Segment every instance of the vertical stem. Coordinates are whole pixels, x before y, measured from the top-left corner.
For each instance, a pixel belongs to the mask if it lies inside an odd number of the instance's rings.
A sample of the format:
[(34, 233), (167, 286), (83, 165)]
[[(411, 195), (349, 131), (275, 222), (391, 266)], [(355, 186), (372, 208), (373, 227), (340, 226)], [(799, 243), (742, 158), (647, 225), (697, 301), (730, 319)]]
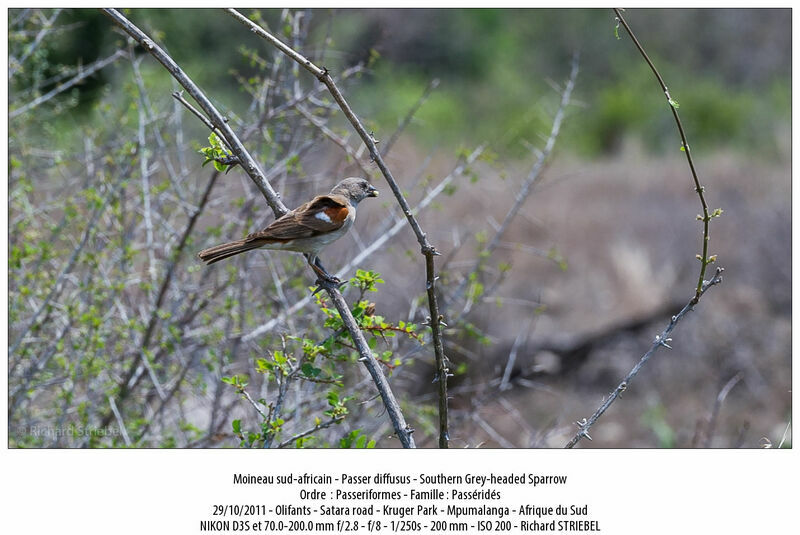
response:
[(439, 314), (438, 301), (435, 294), (435, 269), (433, 255), (426, 255), (426, 283), (428, 300), (431, 314), (430, 323), (436, 359), (439, 406), (439, 447), (445, 449), (449, 447), (448, 408), (447, 381), (449, 374), (448, 364), (444, 352), (441, 333), (439, 328), (443, 319)]
[(697, 303), (701, 294), (707, 267), (711, 262), (708, 257), (708, 246), (710, 238), (709, 231), (710, 216), (707, 203), (704, 196), (704, 188), (700, 183), (693, 161), (689, 145), (677, 111), (677, 105), (670, 95), (669, 91), (663, 79), (626, 22), (619, 9), (613, 8), (616, 17), (631, 38), (636, 47), (654, 74), (664, 93), (678, 128), (682, 142), (682, 146), (689, 165), (695, 186), (695, 190), (699, 197), (702, 206), (703, 236), (702, 254), (700, 259), (701, 267), (693, 303)]

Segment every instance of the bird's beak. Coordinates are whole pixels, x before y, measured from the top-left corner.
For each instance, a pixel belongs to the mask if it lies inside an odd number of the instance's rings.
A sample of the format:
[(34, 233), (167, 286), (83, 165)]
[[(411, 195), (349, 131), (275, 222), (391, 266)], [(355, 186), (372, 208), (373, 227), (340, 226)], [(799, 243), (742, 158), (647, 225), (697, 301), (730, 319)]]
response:
[(371, 186), (368, 193), (368, 196), (372, 197), (376, 197), (379, 195), (379, 191), (375, 188)]

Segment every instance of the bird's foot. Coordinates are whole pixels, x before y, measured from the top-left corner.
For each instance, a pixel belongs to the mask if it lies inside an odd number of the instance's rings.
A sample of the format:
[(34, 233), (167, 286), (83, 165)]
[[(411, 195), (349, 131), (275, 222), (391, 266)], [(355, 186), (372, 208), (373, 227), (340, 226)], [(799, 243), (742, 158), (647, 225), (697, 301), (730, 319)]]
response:
[(325, 288), (325, 286), (332, 286), (338, 289), (345, 283), (337, 277), (329, 275), (321, 275), (320, 273), (319, 278), (315, 281), (316, 287), (312, 294), (315, 295)]

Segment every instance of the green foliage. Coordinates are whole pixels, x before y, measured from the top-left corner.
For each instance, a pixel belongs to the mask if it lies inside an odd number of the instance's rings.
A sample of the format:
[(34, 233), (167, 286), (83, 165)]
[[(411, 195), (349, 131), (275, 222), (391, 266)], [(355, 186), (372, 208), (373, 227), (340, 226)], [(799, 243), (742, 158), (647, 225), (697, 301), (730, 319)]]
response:
[(370, 449), (374, 448), (376, 444), (375, 440), (370, 439), (359, 429), (355, 429), (343, 437), (339, 442), (339, 447), (347, 449), (351, 448), (362, 449)]
[[(316, 301), (325, 316), (324, 329), (316, 334), (320, 337), (286, 335), (281, 338), (281, 349), (268, 352), (269, 356), (254, 358), (254, 371), (278, 386), (296, 381), (317, 384), (325, 392), (328, 408), (321, 413), (329, 420), (325, 425), (319, 417), (314, 418), (316, 431), (345, 420), (351, 413), (351, 404), (357, 396), (342, 394), (348, 386), (341, 366), (356, 363), (360, 355), (354, 349), (347, 330), (337, 310), (330, 307), (322, 294), (317, 294)], [(367, 339), (368, 344), (377, 360), (388, 369), (392, 370), (403, 363), (395, 355), (389, 340), (400, 334), (415, 343), (422, 343), (422, 338), (417, 332), (417, 325), (401, 320), (394, 323), (375, 313), (376, 304), (362, 298), (368, 293), (378, 293), (378, 285), (385, 283), (379, 273), (359, 269), (345, 286), (359, 293), (360, 298), (352, 306), (351, 312)], [(282, 434), (285, 421), (273, 414), (275, 403), (257, 399), (257, 404), (265, 408), (259, 413), (261, 433), (245, 433), (242, 421), (233, 420), (234, 432), (243, 448), (264, 444), (270, 437), (277, 438)], [(341, 440), (340, 447), (374, 447), (375, 443), (356, 430)], [(222, 377), (221, 381), (232, 386), (244, 399), (248, 377), (235, 375)], [(309, 435), (293, 440), (293, 446), (298, 448), (317, 445), (318, 441)], [(379, 350), (380, 343), (385, 344), (385, 349)]]
[(244, 375), (236, 375), (232, 376), (223, 376), (220, 380), (224, 383), (231, 385), (238, 390), (242, 389), (248, 385), (248, 377)]
[(362, 293), (369, 291), (372, 292), (377, 292), (376, 284), (383, 284), (385, 281), (381, 279), (379, 273), (357, 269), (356, 275), (350, 281), (353, 285), (359, 288)]
[(202, 165), (203, 167), (210, 162), (213, 162), (215, 169), (221, 172), (225, 172), (230, 169), (232, 165), (224, 162), (229, 161), (232, 156), (223, 145), (221, 140), (213, 131), (208, 138), (210, 145), (211, 146), (203, 147), (198, 151), (206, 157)]
[(331, 389), (327, 395), (328, 406), (331, 407), (323, 413), (333, 419), (340, 419), (345, 417), (349, 413), (346, 403), (352, 400), (353, 396), (347, 397), (341, 397), (336, 389)]

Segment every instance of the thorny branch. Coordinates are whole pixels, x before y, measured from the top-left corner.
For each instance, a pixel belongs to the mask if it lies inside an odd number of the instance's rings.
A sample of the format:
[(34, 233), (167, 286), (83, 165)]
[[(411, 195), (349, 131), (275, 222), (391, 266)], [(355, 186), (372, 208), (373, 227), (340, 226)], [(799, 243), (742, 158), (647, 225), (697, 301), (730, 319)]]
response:
[(715, 261), (715, 257), (709, 258), (708, 252), (709, 240), (709, 225), (711, 218), (715, 216), (710, 213), (704, 194), (704, 188), (700, 183), (691, 154), (690, 147), (677, 111), (678, 105), (671, 95), (663, 79), (641, 45), (624, 19), (619, 9), (613, 8), (617, 19), (622, 25), (657, 79), (664, 93), (678, 129), (682, 143), (682, 149), (686, 156), (692, 175), (696, 191), (701, 202), (703, 213), (700, 218), (703, 222), (703, 242), (702, 253), (700, 257), (701, 267), (693, 303), (697, 303), (702, 292), (707, 266)]
[[(343, 277), (347, 272), (382, 246), (400, 231), (408, 221), (404, 218), (398, 217), (392, 226), (386, 230), (378, 232), (379, 237), (352, 259), (335, 274), (338, 277)], [(476, 149), (435, 187), (434, 186), (412, 211), (416, 214), (426, 207), (457, 177), (462, 175), (466, 169), (474, 163), (483, 151), (484, 147), (482, 146)], [(313, 296), (309, 295), (295, 303), (265, 323), (257, 327), (243, 337), (243, 341), (251, 340), (272, 329), (287, 317), (293, 314), (304, 307), (313, 300)]]
[[(226, 120), (183, 70), (165, 52), (137, 27), (115, 9), (103, 9), (102, 11), (165, 67), (201, 107), (216, 128), (220, 130), (239, 163), (261, 191), (276, 217), (284, 215), (288, 210), (257, 164), (228, 124)], [(403, 446), (407, 448), (416, 447), (412, 436), (413, 430), (405, 421), (399, 405), (390, 387), (355, 320), (347, 304), (336, 286), (326, 281), (321, 281), (320, 287), (327, 291), (335, 305), (361, 356), (360, 360), (368, 370), (380, 394), (395, 431)]]
[[(671, 350), (670, 344), (671, 340), (670, 335), (680, 320), (687, 314), (694, 309), (696, 303), (693, 297), (677, 315), (673, 316), (667, 326), (654, 340), (649, 349), (609, 396), (588, 420), (584, 419), (576, 423), (580, 429), (564, 448), (572, 448), (583, 438), (591, 439), (587, 432), (597, 420), (629, 386), (631, 381), (639, 371), (661, 346)], [(710, 281), (706, 281), (700, 292), (701, 296), (711, 287), (722, 282), (722, 276), (723, 268), (718, 267), (715, 275)]]
[(289, 211), (281, 200), (279, 195), (264, 177), (258, 165), (242, 144), (229, 125), (227, 119), (220, 113), (206, 96), (184, 71), (179, 67), (176, 62), (137, 27), (115, 9), (103, 9), (102, 11), (165, 67), (170, 74), (185, 88), (187, 92), (198, 104), (215, 126), (221, 133), (239, 162), (263, 194), (267, 202), (278, 217)]
[(672, 98), (662, 78), (621, 14), (619, 9), (613, 8), (617, 21), (621, 24), (629, 35), (642, 56), (656, 77), (666, 97), (679, 131), (682, 142), (682, 147), (686, 155), (691, 171), (695, 186), (695, 190), (699, 196), (703, 210), (703, 215), (698, 217), (703, 221), (704, 228), (703, 237), (703, 251), (700, 260), (702, 264), (699, 279), (694, 296), (677, 315), (672, 317), (670, 322), (661, 334), (656, 337), (650, 348), (624, 379), (588, 420), (584, 419), (577, 422), (579, 430), (573, 438), (567, 443), (566, 448), (572, 448), (583, 438), (591, 439), (587, 431), (596, 421), (624, 391), (628, 388), (630, 381), (657, 350), (662, 346), (669, 349), (670, 334), (680, 320), (695, 307), (702, 295), (712, 286), (722, 282), (722, 276), (723, 268), (717, 267), (714, 278), (705, 282), (704, 277), (708, 264), (714, 262), (715, 257), (708, 258), (709, 228), (709, 222), (713, 216), (709, 213), (704, 194), (704, 189), (700, 184), (690, 152), (689, 146), (680, 120), (677, 111), (678, 104)]
[(377, 147), (376, 141), (363, 125), (343, 96), (327, 69), (321, 68), (234, 9), (226, 9), (226, 12), (257, 35), (265, 39), (312, 74), (327, 87), (332, 96), (369, 150), (372, 159), (380, 169), (414, 232), (421, 247), (421, 253), (425, 256), (426, 272), (426, 286), (430, 315), (429, 325), (431, 329), (437, 368), (437, 377), (439, 388), (439, 448), (447, 448), (449, 440), (447, 408), (447, 379), (449, 371), (443, 347), (441, 329), (443, 319), (439, 311), (435, 285), (438, 278), (435, 273), (434, 257), (440, 254), (430, 243), (415, 217), (397, 182), (386, 165)]

